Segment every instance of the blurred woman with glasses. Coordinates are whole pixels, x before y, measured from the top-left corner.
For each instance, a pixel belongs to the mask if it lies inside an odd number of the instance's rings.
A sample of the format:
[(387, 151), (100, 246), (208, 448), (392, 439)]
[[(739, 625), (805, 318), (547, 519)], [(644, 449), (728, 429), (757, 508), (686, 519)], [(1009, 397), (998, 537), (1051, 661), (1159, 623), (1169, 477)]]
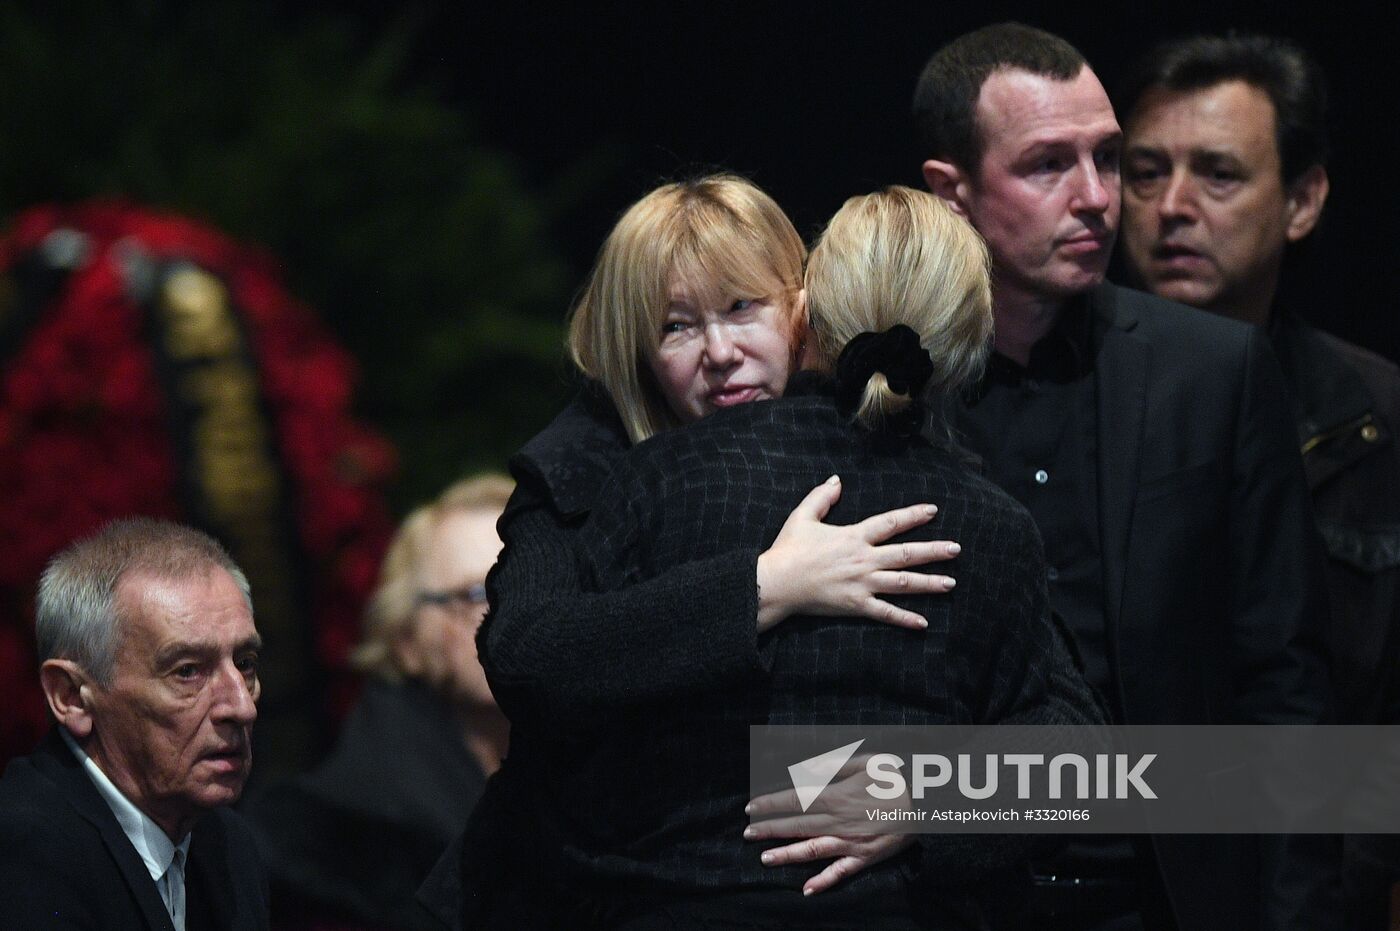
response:
[(476, 653), (475, 635), (487, 611), (484, 581), (502, 546), (494, 527), (514, 487), (505, 475), (487, 474), (456, 482), (435, 501), (414, 511), (401, 525), (383, 560), (379, 584), (366, 611), (365, 636), (351, 660), (367, 677), (360, 700), (346, 720), (334, 751), (316, 770), (270, 789), (250, 806), (272, 875), (275, 923), (287, 928), (313, 927), (330, 920), (336, 928), (419, 928), (412, 904), (414, 892), (449, 842), (459, 833), (506, 751), (509, 725), (494, 700)]

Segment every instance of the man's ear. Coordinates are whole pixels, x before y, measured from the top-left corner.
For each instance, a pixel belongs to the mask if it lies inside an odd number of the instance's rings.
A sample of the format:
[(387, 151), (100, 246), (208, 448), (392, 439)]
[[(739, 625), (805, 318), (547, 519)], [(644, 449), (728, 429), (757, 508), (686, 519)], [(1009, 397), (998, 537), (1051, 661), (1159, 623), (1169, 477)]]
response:
[(86, 672), (77, 663), (67, 659), (48, 659), (41, 665), (40, 674), (41, 685), (51, 712), (58, 723), (64, 725), (75, 738), (84, 739), (91, 733), (94, 724), (93, 691), (94, 687)]
[(1329, 179), (1325, 168), (1319, 164), (1308, 169), (1290, 185), (1287, 195), (1288, 224), (1285, 230), (1288, 242), (1297, 242), (1309, 235), (1320, 219), (1330, 187)]
[(922, 170), (926, 185), (933, 194), (946, 201), (953, 210), (961, 216), (968, 218), (967, 210), (968, 180), (965, 174), (953, 163), (932, 159), (923, 162)]

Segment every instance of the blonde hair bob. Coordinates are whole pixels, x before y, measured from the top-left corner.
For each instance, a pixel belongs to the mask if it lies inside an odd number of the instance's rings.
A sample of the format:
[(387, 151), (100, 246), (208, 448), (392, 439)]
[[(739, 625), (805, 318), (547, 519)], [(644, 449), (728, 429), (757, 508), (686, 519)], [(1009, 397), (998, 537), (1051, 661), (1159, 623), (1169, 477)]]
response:
[[(927, 390), (948, 392), (977, 376), (985, 362), (993, 333), (988, 251), (973, 227), (934, 195), (899, 185), (850, 199), (835, 213), (811, 253), (805, 279), (816, 368), (830, 373), (846, 343), (863, 332), (883, 332), (900, 323), (914, 330), (933, 361), (934, 373)], [(856, 411), (857, 422), (873, 430), (918, 399), (892, 391), (883, 373), (875, 372), (868, 381)]]
[(513, 480), (499, 473), (482, 473), (453, 483), (433, 502), (415, 509), (401, 524), (389, 546), (381, 566), (379, 580), (365, 611), (362, 642), (351, 655), (351, 665), (361, 671), (391, 682), (402, 681), (405, 672), (397, 665), (394, 644), (408, 631), (416, 612), (418, 569), (425, 559), (433, 530), (446, 515), (458, 511), (502, 511), (514, 489)]
[(782, 209), (751, 181), (732, 174), (716, 174), (660, 186), (626, 209), (605, 241), (573, 311), (568, 338), (569, 351), (579, 370), (605, 387), (634, 443), (679, 423), (655, 383), (647, 362), (657, 348), (672, 283), (678, 278), (702, 290), (702, 298), (723, 292), (763, 298), (781, 294), (789, 341), (795, 336), (802, 309), (798, 301), (806, 247)]

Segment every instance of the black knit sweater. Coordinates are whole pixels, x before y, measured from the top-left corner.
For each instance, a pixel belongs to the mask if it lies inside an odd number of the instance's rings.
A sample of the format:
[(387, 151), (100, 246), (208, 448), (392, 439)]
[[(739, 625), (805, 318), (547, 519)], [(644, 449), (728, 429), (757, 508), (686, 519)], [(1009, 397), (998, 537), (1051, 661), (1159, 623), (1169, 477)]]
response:
[[(510, 868), (513, 882), (580, 902), (723, 889), (798, 888), (820, 865), (773, 870), (758, 864), (759, 845), (742, 843), (749, 723), (962, 723), (1004, 720), (1025, 723), (1091, 723), (1101, 718), (1048, 614), (1040, 540), (1028, 515), (1004, 493), (972, 474), (952, 451), (918, 440), (897, 455), (862, 444), (825, 395), (748, 406), (645, 442), (628, 455), (625, 434), (605, 399), (586, 391), (510, 463), (519, 486), (499, 526), (506, 549), (487, 583), (493, 608), (479, 638), (480, 653), (498, 700), (513, 722), (511, 753), (479, 812), (494, 831), (468, 829), (463, 876), (466, 903), (496, 895), (505, 830), (530, 840)], [(760, 642), (756, 634), (756, 560), (801, 497), (834, 472), (844, 478), (843, 499), (829, 519), (842, 524), (909, 503), (937, 502), (940, 518), (910, 539), (955, 538), (963, 545), (954, 595), (915, 599), (907, 604), (930, 619), (928, 631), (909, 633), (866, 620), (791, 618)], [(1026, 837), (984, 836), (927, 841), (820, 898), (833, 905), (902, 896), (922, 883), (969, 884), (1017, 863), (1032, 846)]]
[[(1030, 516), (1004, 492), (971, 472), (958, 452), (917, 438), (901, 446), (873, 442), (839, 415), (825, 385), (806, 379), (794, 387), (816, 394), (747, 406), (654, 438), (614, 461), (613, 474), (576, 539), (585, 585), (611, 599), (656, 586), (684, 608), (677, 616), (655, 601), (634, 617), (606, 664), (655, 667), (617, 671), (646, 689), (627, 693), (646, 701), (617, 703), (561, 765), (546, 770), (539, 815), (565, 856), (564, 871), (595, 887), (600, 880), (657, 890), (749, 890), (777, 885), (795, 889), (816, 870), (810, 865), (774, 870), (758, 863), (761, 846), (741, 841), (747, 790), (749, 723), (1003, 723), (1098, 724), (1102, 716), (1049, 613), (1041, 542)], [(843, 524), (904, 505), (931, 501), (941, 508), (936, 522), (911, 533), (909, 539), (955, 538), (964, 549), (952, 569), (959, 587), (951, 594), (897, 600), (928, 618), (931, 627), (915, 633), (862, 619), (790, 618), (755, 645), (753, 603), (742, 619), (733, 618), (731, 559), (743, 556), (745, 594), (751, 597), (754, 562), (805, 494), (832, 473), (843, 476), (842, 499), (827, 520)], [(904, 857), (866, 870), (825, 898), (887, 900), (918, 883), (971, 883), (1015, 862), (1033, 846), (1027, 837), (927, 837)], [(679, 676), (666, 676), (688, 649), (694, 664)]]

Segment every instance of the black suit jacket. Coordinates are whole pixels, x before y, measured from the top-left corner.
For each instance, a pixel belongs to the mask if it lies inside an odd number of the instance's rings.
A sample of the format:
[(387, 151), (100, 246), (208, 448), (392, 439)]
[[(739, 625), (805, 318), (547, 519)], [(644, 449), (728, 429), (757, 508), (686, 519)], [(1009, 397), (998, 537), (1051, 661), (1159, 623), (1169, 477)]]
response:
[[(1094, 361), (1097, 384), (1098, 490), (1108, 658), (1113, 677), (1110, 700), (1119, 719), (1130, 724), (1312, 723), (1327, 720), (1331, 700), (1323, 638), (1328, 619), (1321, 544), (1312, 516), (1279, 367), (1262, 332), (1243, 324), (1106, 283), (1086, 295), (1092, 311), (1108, 324)], [(1182, 929), (1267, 928), (1324, 929), (1337, 924), (1335, 864), (1319, 839), (1162, 835), (1152, 838), (1162, 877)]]
[[(55, 730), (31, 756), (12, 760), (0, 782), (0, 922), (7, 928), (173, 929), (173, 924), (146, 867), (96, 788)], [(187, 867), (187, 927), (192, 931), (203, 928), (261, 931), (269, 926), (266, 881), (249, 832), (235, 813), (220, 809), (206, 814), (193, 829)]]

